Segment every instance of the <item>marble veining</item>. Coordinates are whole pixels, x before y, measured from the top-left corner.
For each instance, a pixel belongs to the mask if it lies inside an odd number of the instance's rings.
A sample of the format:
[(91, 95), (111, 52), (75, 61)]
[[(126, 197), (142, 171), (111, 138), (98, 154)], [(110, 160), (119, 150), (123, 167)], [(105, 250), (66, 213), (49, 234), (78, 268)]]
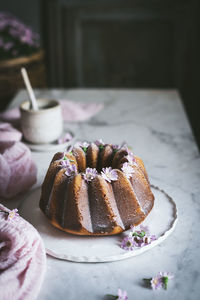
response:
[[(199, 279), (200, 275), (200, 237), (199, 233), (200, 223), (200, 156), (189, 124), (178, 93), (174, 90), (92, 89), (47, 90), (36, 90), (37, 97), (49, 97), (59, 99), (70, 99), (76, 101), (92, 102), (96, 101), (104, 103), (104, 109), (97, 115), (85, 122), (69, 123), (65, 124), (65, 130), (69, 129), (77, 134), (77, 138), (90, 141), (101, 138), (107, 142), (120, 143), (125, 141), (132, 147), (134, 152), (143, 158), (152, 184), (157, 185), (168, 193), (176, 202), (178, 208), (179, 220), (174, 232), (171, 236), (160, 245), (141, 255), (127, 260), (109, 263), (89, 264), (74, 263), (55, 259), (48, 256), (46, 277), (39, 295), (38, 300), (46, 300), (63, 299), (74, 300), (82, 299), (93, 300), (107, 299), (103, 296), (108, 293), (115, 294), (119, 287), (128, 291), (129, 299), (149, 300), (154, 299), (173, 300), (171, 299), (194, 300), (200, 299)], [(142, 283), (142, 278), (147, 278), (166, 270), (174, 273), (175, 277), (169, 284), (169, 289), (154, 292), (144, 287)], [(41, 153), (33, 152), (33, 157), (38, 167), (38, 180), (35, 186), (40, 186), (53, 153)], [(15, 107), (27, 97), (25, 91), (20, 91), (9, 107)], [(2, 202), (10, 208), (17, 207), (24, 197), (19, 197), (9, 202)]]

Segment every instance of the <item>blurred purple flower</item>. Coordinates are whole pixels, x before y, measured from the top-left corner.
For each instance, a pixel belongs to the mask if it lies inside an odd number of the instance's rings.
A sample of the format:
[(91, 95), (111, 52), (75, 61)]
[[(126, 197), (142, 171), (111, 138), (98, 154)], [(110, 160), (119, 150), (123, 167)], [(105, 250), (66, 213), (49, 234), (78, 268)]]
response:
[(97, 146), (104, 146), (106, 144), (101, 140), (103, 139), (98, 139), (100, 140), (96, 140), (95, 143)]
[(128, 152), (128, 155), (126, 157), (129, 163), (132, 165), (136, 162), (134, 155), (132, 152)]
[[(2, 59), (12, 58), (13, 56), (20, 55), (18, 56), (24, 55), (28, 55), (32, 53), (38, 49), (39, 47), (39, 36), (33, 32), (29, 26), (27, 26), (20, 21), (9, 13), (5, 12), (1, 12), (0, 15), (0, 34), (2, 39), (0, 47), (1, 52), (0, 54)], [(12, 50), (14, 49), (15, 51)]]
[(120, 145), (116, 144), (112, 144), (112, 148), (115, 149), (119, 150), (121, 147)]
[(89, 145), (89, 143), (85, 141), (86, 142), (77, 141), (74, 146), (76, 147), (87, 148)]
[(4, 49), (6, 50), (10, 50), (13, 46), (14, 44), (12, 42), (8, 42), (4, 44)]
[(118, 291), (118, 296), (117, 300), (128, 300), (127, 292), (124, 290), (123, 292), (123, 290), (119, 288)]
[(16, 208), (12, 210), (8, 213), (8, 216), (7, 218), (9, 221), (13, 221), (11, 220), (17, 219), (15, 218), (19, 216), (18, 212), (18, 208), (17, 210)]
[(158, 273), (160, 277), (168, 277), (168, 279), (173, 279), (174, 277), (174, 275), (170, 272), (161, 272), (161, 271)]
[(68, 132), (67, 133), (62, 136), (62, 137), (58, 139), (58, 144), (62, 144), (67, 142), (71, 140), (72, 139), (72, 135)]

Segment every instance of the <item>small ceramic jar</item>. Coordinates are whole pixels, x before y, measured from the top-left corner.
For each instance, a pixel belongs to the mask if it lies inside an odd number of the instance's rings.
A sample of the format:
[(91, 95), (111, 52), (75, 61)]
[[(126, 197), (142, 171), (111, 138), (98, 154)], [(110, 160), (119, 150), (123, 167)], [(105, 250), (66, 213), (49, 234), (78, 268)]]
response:
[(23, 102), (20, 106), (21, 118), (21, 128), (25, 139), (30, 142), (34, 144), (45, 144), (53, 142), (61, 136), (63, 129), (63, 121), (61, 108), (60, 104), (57, 100), (45, 99), (37, 99), (39, 109), (36, 111), (30, 108), (30, 102), (28, 101)]

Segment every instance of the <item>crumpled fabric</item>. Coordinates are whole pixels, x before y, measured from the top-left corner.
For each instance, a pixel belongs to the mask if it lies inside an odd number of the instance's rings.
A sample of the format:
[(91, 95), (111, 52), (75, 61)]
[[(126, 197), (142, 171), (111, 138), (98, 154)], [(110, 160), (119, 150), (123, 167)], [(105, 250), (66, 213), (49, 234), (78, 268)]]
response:
[[(71, 122), (84, 121), (88, 119), (98, 113), (103, 107), (103, 103), (92, 102), (88, 103), (74, 101), (68, 100), (59, 100), (59, 101), (61, 105), (62, 113), (64, 122)], [(16, 108), (0, 113), (0, 118), (2, 121), (12, 123), (14, 127), (15, 127), (19, 128), (20, 124), (20, 112), (19, 108)]]
[(31, 152), (27, 146), (20, 141), (22, 136), (21, 132), (20, 132), (7, 123), (0, 123), (0, 197), (7, 198), (11, 198), (15, 196), (20, 193), (24, 192), (30, 188), (37, 180), (37, 169), (35, 164), (32, 159)]
[(37, 297), (42, 284), (46, 268), (46, 255), (43, 243), (36, 229), (29, 223), (19, 216), (9, 220), (8, 215), (1, 211), (11, 212), (9, 209), (0, 204), (0, 300), (9, 300), (13, 299), (18, 300), (33, 300)]

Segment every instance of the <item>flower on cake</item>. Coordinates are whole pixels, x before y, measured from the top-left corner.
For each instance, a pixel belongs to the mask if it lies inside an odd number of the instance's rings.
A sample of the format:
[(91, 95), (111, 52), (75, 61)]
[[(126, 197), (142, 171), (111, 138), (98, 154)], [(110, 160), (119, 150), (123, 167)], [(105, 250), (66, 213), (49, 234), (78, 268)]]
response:
[(90, 144), (85, 141), (86, 142), (77, 141), (79, 142), (75, 142), (77, 143), (73, 146), (76, 147), (81, 147), (85, 153), (86, 151), (87, 153), (87, 149)]
[(84, 152), (87, 152), (87, 149), (89, 145), (89, 143), (85, 142), (84, 141), (81, 145), (81, 149), (82, 148)]
[(162, 286), (162, 279), (158, 276), (154, 276), (156, 277), (153, 277), (150, 281), (151, 286), (153, 290), (160, 289)]
[(60, 162), (61, 166), (66, 168), (70, 167), (70, 163), (68, 158), (65, 156), (64, 156), (63, 160)]
[(87, 148), (90, 144), (85, 141), (84, 142), (78, 141), (77, 141), (74, 146), (75, 147), (82, 147), (83, 149), (83, 147)]
[(128, 300), (127, 292), (124, 290), (123, 292), (123, 290), (119, 288), (118, 290), (118, 294), (116, 299), (119, 300)]
[(77, 168), (75, 164), (70, 164), (66, 166), (67, 170), (66, 169), (65, 175), (70, 176), (76, 175), (77, 173)]
[(154, 290), (160, 289), (162, 288), (167, 289), (169, 279), (175, 278), (174, 277), (174, 275), (172, 273), (168, 272), (159, 272), (157, 275), (151, 278), (146, 279), (146, 278), (143, 279), (147, 285), (148, 285)]
[(134, 172), (134, 170), (130, 164), (131, 163), (125, 162), (122, 167), (122, 171), (129, 180), (130, 176), (131, 178)]
[(70, 145), (66, 147), (66, 153), (68, 153), (72, 154), (73, 147), (74, 146)]
[(106, 180), (109, 182), (114, 181), (115, 181), (119, 178), (118, 177), (116, 170), (115, 170), (110, 167), (105, 167), (107, 168), (103, 168), (101, 172), (101, 176)]
[(117, 144), (112, 144), (112, 148), (115, 153), (119, 150), (120, 150), (121, 146)]
[(98, 139), (100, 140), (96, 140), (95, 143), (99, 148), (99, 150), (103, 150), (103, 149), (105, 145), (105, 143), (101, 140), (103, 139)]
[(84, 172), (83, 176), (86, 181), (90, 181), (96, 177), (98, 173), (96, 169), (94, 168), (86, 168), (85, 173)]
[(135, 164), (136, 162), (134, 155), (132, 152), (128, 152), (128, 155), (126, 157), (128, 161), (131, 165)]
[(104, 145), (106, 144), (101, 140), (103, 139), (99, 139), (95, 141), (95, 143), (97, 146)]

